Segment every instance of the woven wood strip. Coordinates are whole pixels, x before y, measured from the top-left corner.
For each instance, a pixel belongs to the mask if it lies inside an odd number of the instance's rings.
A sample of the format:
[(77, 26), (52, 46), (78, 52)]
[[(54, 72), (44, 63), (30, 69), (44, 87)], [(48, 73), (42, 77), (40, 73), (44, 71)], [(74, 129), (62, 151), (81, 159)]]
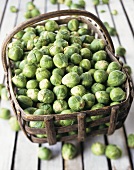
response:
[(77, 117), (78, 123), (78, 141), (84, 141), (86, 136), (86, 126), (85, 122), (86, 114), (84, 113), (79, 113)]

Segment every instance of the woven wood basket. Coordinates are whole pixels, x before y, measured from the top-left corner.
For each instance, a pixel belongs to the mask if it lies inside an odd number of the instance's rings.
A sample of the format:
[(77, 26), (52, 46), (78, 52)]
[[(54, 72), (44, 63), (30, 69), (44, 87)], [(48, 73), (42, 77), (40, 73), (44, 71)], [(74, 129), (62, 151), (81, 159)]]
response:
[[(71, 114), (65, 114), (59, 115), (61, 114), (43, 115), (38, 116), (26, 114), (20, 106), (15, 96), (15, 91), (11, 79), (11, 65), (9, 59), (7, 55), (7, 48), (8, 44), (12, 41), (13, 36), (19, 31), (29, 26), (34, 26), (38, 24), (44, 24), (45, 20), (57, 17), (60, 19), (56, 19), (57, 23), (60, 25), (67, 23), (73, 17), (77, 15), (77, 19), (81, 22), (86, 23), (92, 31), (92, 33), (95, 37), (104, 39), (106, 44), (106, 48), (105, 49), (107, 52), (111, 61), (115, 61), (119, 63), (119, 58), (114, 55), (114, 47), (111, 39), (105, 27), (101, 21), (97, 17), (91, 13), (86, 11), (76, 10), (60, 10), (62, 11), (57, 11), (44, 14), (24, 22), (18, 26), (14, 28), (12, 32), (8, 35), (3, 43), (2, 50), (2, 60), (5, 73), (6, 80), (6, 84), (9, 94), (9, 96), (13, 110), (16, 115), (22, 129), (29, 140), (36, 143), (44, 143), (48, 142), (51, 145), (55, 144), (58, 141), (66, 141), (70, 140), (75, 139), (79, 141), (84, 141), (86, 137), (91, 136), (102, 134), (106, 134), (111, 135), (114, 131), (122, 126), (129, 112), (130, 108), (133, 98), (133, 87), (131, 79), (129, 75), (122, 68), (122, 71), (126, 73), (127, 79), (125, 83), (126, 99), (120, 104), (113, 106), (108, 106), (101, 109), (93, 110), (89, 110), (78, 112)], [(65, 120), (67, 119), (75, 119), (77, 123), (70, 126), (60, 127), (55, 127), (54, 121)], [(43, 128), (32, 128), (28, 126), (30, 121), (44, 121), (46, 126)], [(103, 118), (87, 123), (85, 120), (90, 116), (94, 116), (95, 115), (103, 115)], [(37, 138), (35, 134), (45, 134), (48, 136), (45, 138)], [(106, 123), (110, 123), (109, 126), (101, 129), (97, 128), (101, 125)], [(67, 133), (72, 131), (77, 131), (77, 134), (70, 135)], [(90, 127), (91, 130), (87, 135), (86, 128)], [(57, 138), (56, 135), (60, 135), (58, 134), (63, 134), (61, 138)], [(59, 18), (63, 16), (68, 16), (63, 19)]]

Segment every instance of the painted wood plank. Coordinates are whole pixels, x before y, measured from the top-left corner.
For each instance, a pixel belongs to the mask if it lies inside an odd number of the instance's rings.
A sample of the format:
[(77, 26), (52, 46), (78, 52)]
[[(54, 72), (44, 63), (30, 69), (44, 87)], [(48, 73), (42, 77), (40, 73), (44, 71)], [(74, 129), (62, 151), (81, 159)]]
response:
[(0, 24), (1, 22), (1, 21), (3, 14), (6, 3), (6, 0), (2, 0), (4, 1), (0, 1)]
[(45, 170), (43, 169), (51, 170), (53, 169), (58, 170), (62, 170), (62, 165), (63, 167), (62, 163), (61, 148), (61, 143), (59, 142), (56, 144), (51, 146), (48, 144), (44, 144), (41, 146), (49, 148), (52, 152), (52, 159), (51, 159), (48, 161), (41, 161), (41, 165), (40, 170)]

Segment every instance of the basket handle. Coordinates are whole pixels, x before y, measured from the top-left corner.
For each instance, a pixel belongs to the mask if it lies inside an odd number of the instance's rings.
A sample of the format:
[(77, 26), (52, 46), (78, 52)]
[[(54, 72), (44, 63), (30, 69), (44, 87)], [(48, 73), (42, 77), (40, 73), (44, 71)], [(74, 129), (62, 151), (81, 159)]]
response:
[[(51, 12), (43, 14), (42, 14), (38, 16), (21, 23), (21, 24), (15, 27), (12, 32), (8, 35), (7, 36), (3, 43), (2, 48), (2, 61), (5, 73), (6, 71), (7, 73), (7, 69), (6, 52), (6, 47), (11, 38), (19, 31), (29, 26), (41, 21), (52, 18), (63, 16), (76, 15), (88, 17), (96, 22), (95, 27), (99, 26), (100, 31), (103, 33), (108, 45), (109, 50), (113, 53), (114, 53), (114, 48), (112, 40), (106, 28), (101, 20), (93, 14), (87, 11), (83, 10), (61, 10), (57, 11)], [(92, 21), (90, 20), (89, 20), (90, 22)]]

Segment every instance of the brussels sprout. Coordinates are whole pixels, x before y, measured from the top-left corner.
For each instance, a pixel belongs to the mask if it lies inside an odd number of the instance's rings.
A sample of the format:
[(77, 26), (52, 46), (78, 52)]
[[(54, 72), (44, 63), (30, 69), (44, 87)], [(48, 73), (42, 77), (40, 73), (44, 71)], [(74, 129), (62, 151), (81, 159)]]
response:
[(93, 81), (91, 74), (88, 72), (83, 73), (80, 77), (81, 81), (81, 83), (82, 85), (86, 87), (90, 87), (92, 85)]
[(54, 94), (51, 90), (47, 89), (43, 89), (39, 91), (38, 96), (38, 100), (41, 102), (48, 104), (53, 102), (54, 100)]
[(51, 0), (49, 1), (53, 4), (57, 4), (57, 0)]
[(129, 134), (127, 138), (127, 143), (129, 148), (134, 148), (134, 134)]
[(90, 109), (95, 103), (95, 98), (94, 94), (90, 93), (88, 93), (82, 96), (83, 100), (84, 98), (85, 103), (85, 107), (86, 109)]
[(71, 62), (71, 63), (75, 64), (79, 64), (80, 63), (82, 59), (81, 55), (77, 54), (79, 53), (74, 53), (73, 56), (72, 54), (70, 58)]
[(53, 89), (54, 94), (56, 95), (57, 99), (65, 99), (67, 96), (68, 90), (66, 86), (64, 85), (57, 85), (59, 86), (55, 86)]
[(27, 57), (27, 61), (30, 63), (37, 64), (35, 63), (39, 63), (43, 55), (42, 52), (41, 52), (38, 50), (34, 50), (30, 51)]
[(43, 56), (40, 61), (40, 64), (41, 68), (52, 69), (54, 66), (53, 59), (48, 55), (43, 55)]
[(80, 52), (83, 59), (89, 59), (89, 61), (92, 57), (92, 52), (87, 48), (82, 48)]
[(117, 102), (125, 100), (126, 94), (120, 87), (115, 87), (117, 88), (113, 88), (110, 93), (110, 97), (112, 101)]
[(13, 84), (17, 87), (22, 88), (26, 87), (26, 85), (27, 81), (25, 76), (21, 75), (15, 75), (12, 79)]
[(51, 74), (47, 69), (43, 68), (37, 68), (36, 73), (36, 77), (37, 81), (40, 81), (44, 79), (49, 79), (51, 75)]
[(17, 98), (18, 101), (20, 105), (23, 109), (25, 109), (29, 107), (32, 107), (33, 103), (32, 99), (28, 97), (23, 95), (19, 95)]
[(18, 12), (18, 9), (14, 6), (10, 6), (10, 10), (13, 14), (14, 13)]
[(48, 79), (44, 79), (40, 81), (39, 84), (40, 89), (48, 89), (52, 87), (52, 85)]
[(69, 134), (67, 135), (71, 135), (69, 136), (77, 134), (79, 132), (75, 131), (71, 131), (67, 133)]
[(29, 124), (30, 127), (33, 128), (44, 128), (45, 126), (45, 122), (43, 121), (30, 121)]
[(0, 118), (5, 119), (5, 120), (10, 119), (11, 115), (10, 110), (5, 108), (0, 108)]
[(108, 77), (108, 81), (107, 82), (109, 86), (119, 86), (123, 84), (126, 80), (126, 74), (121, 71), (117, 70), (115, 70), (111, 72)]
[(78, 74), (74, 72), (71, 72), (67, 74), (62, 78), (62, 84), (66, 85), (67, 87), (71, 88), (79, 84), (80, 80), (80, 78)]
[(24, 67), (23, 71), (23, 75), (28, 78), (33, 78), (35, 76), (36, 70), (36, 66), (32, 64), (28, 63), (30, 64), (26, 64)]
[(46, 24), (45, 22), (45, 27), (47, 31), (52, 31), (53, 32), (59, 29), (59, 27), (57, 23), (55, 22), (57, 21), (51, 20), (47, 20)]
[(77, 34), (76, 36), (72, 35), (71, 37), (70, 35), (70, 43), (72, 44), (76, 43), (82, 45), (82, 42), (79, 36)]
[(93, 92), (94, 94), (98, 91), (105, 91), (105, 89), (106, 89), (104, 85), (100, 83), (94, 83), (91, 87), (92, 94)]
[(8, 51), (8, 56), (11, 60), (16, 61), (18, 61), (22, 59), (23, 54), (23, 50), (18, 46), (15, 46), (11, 47)]
[(107, 87), (106, 90), (106, 92), (110, 94), (111, 90), (115, 87)]
[(27, 19), (31, 18), (31, 11), (27, 11), (24, 13), (24, 17)]
[(49, 104), (44, 104), (42, 105), (38, 108), (43, 109), (45, 115), (52, 114), (53, 113), (53, 109), (51, 105)]
[(80, 110), (84, 109), (85, 103), (84, 99), (82, 97), (78, 96), (71, 96), (68, 101), (69, 106), (72, 110), (76, 111), (80, 111)]
[(26, 32), (32, 32), (36, 33), (36, 31), (34, 27), (28, 26), (30, 27), (27, 27), (23, 30)]
[(130, 76), (132, 72), (132, 71), (131, 67), (127, 64), (123, 64), (123, 69), (124, 67), (125, 71), (127, 71)]
[(27, 33), (26, 31), (22, 38), (22, 39), (26, 44), (28, 41), (29, 40), (33, 40), (36, 36), (36, 34), (32, 31), (28, 31)]
[(81, 85), (76, 85), (78, 86), (74, 86), (71, 90), (71, 94), (75, 96), (81, 96), (82, 97), (86, 92), (86, 91), (85, 87)]
[(50, 53), (52, 56), (56, 56), (55, 55), (63, 52), (63, 47), (59, 46), (52, 46), (50, 49)]
[(65, 0), (57, 0), (59, 4), (63, 4)]
[(15, 69), (14, 72), (15, 75), (18, 75), (23, 72), (22, 71), (21, 69)]
[(26, 88), (29, 89), (34, 89), (38, 87), (38, 81), (33, 79), (34, 80), (31, 80), (27, 81)]
[(68, 29), (66, 28), (67, 29), (59, 30), (56, 36), (56, 39), (63, 39), (67, 41), (70, 39), (70, 33)]
[(106, 82), (108, 76), (106, 72), (103, 70), (96, 70), (94, 73), (94, 80), (98, 83), (102, 83)]
[[(80, 37), (83, 43), (88, 43), (88, 48), (90, 43), (91, 45), (91, 42), (96, 38), (93, 36), (87, 35), (83, 35)], [(90, 48), (89, 47), (89, 49), (90, 49)]]
[(21, 39), (24, 34), (24, 30), (22, 30), (18, 32), (14, 35), (14, 38), (19, 39)]
[(69, 7), (71, 6), (72, 2), (72, 0), (65, 0), (64, 4)]
[(42, 46), (42, 48), (40, 48), (40, 52), (41, 51), (43, 55), (50, 55), (49, 48), (48, 46)]
[(35, 4), (34, 6), (33, 2), (27, 2), (26, 6), (27, 8), (27, 10), (31, 10), (35, 8)]
[(121, 103), (119, 102), (113, 102), (109, 104), (111, 105), (110, 106), (116, 105)]
[(68, 29), (71, 31), (77, 31), (79, 27), (79, 21), (76, 19), (72, 19), (68, 22), (67, 26), (68, 24)]
[(111, 62), (108, 66), (107, 71), (108, 74), (111, 72), (115, 70), (121, 70), (121, 65), (119, 63), (115, 62)]
[(20, 127), (16, 117), (14, 116), (9, 119), (9, 124), (12, 130), (15, 131), (19, 131), (20, 129)]
[(70, 143), (65, 143), (64, 145), (63, 143), (62, 150), (62, 155), (63, 159), (67, 160), (72, 159), (76, 156), (77, 152), (77, 148), (75, 147), (76, 146)]
[(82, 67), (76, 66), (72, 66), (74, 67), (70, 68), (70, 72), (75, 72), (79, 75), (80, 75), (84, 72), (83, 71)]
[(91, 147), (91, 149), (92, 153), (98, 156), (100, 155), (104, 155), (105, 153), (106, 146), (103, 144), (99, 142), (95, 142), (97, 143), (93, 143)]
[(45, 134), (37, 134), (36, 137), (41, 138), (47, 138), (47, 135)]
[(69, 59), (71, 56), (72, 55), (75, 53), (79, 53), (79, 49), (77, 47), (71, 46), (67, 46), (69, 47), (65, 47), (64, 49), (64, 53)]
[(109, 4), (109, 0), (102, 0), (102, 3), (105, 4)]
[(86, 43), (83, 43), (82, 46), (84, 48), (88, 48), (90, 51), (90, 44)]
[(50, 160), (52, 156), (52, 151), (49, 149), (45, 147), (39, 147), (38, 154), (38, 158), (42, 160)]
[(28, 89), (27, 92), (27, 96), (31, 98), (34, 102), (37, 102), (38, 100), (38, 94), (39, 90), (37, 89)]
[(40, 15), (40, 13), (39, 9), (35, 8), (31, 10), (31, 17), (35, 17)]
[(63, 47), (63, 48), (68, 46), (68, 42), (66, 40), (62, 39), (56, 39), (55, 43), (54, 41), (54, 46), (56, 46)]
[(29, 107), (23, 111), (27, 114), (32, 114), (38, 109), (33, 107)]
[(2, 100), (6, 100), (7, 102), (8, 98), (8, 92), (6, 88), (7, 87), (3, 87), (1, 90), (1, 98)]
[[(70, 62), (66, 68), (66, 72), (68, 73), (71, 72), (73, 67), (74, 67), (74, 64), (71, 63)], [(74, 70), (74, 72), (75, 72), (75, 71)]]
[(104, 60), (99, 60), (101, 61), (97, 61), (95, 64), (95, 69), (106, 70), (109, 64), (108, 62)]
[(45, 31), (45, 26), (41, 25), (37, 25), (35, 28), (37, 34), (40, 35), (41, 32)]
[(101, 51), (97, 51), (97, 52), (93, 54), (93, 60), (95, 61), (106, 60), (107, 54), (104, 50), (99, 50)]
[(28, 89), (22, 88), (18, 88), (16, 93), (18, 94), (16, 95), (27, 95), (27, 92), (26, 94), (27, 90)]
[[(104, 105), (100, 103), (95, 104), (94, 106), (92, 106), (91, 110), (93, 110), (100, 109), (104, 107)], [(103, 115), (98, 115), (94, 116), (91, 116), (91, 120), (93, 120), (94, 121), (99, 119), (103, 117)]]
[(19, 64), (19, 68), (22, 70), (23, 70), (25, 66), (28, 62), (27, 59), (22, 60)]
[(55, 113), (59, 113), (62, 112), (62, 111), (67, 109), (68, 107), (68, 105), (66, 101), (64, 100), (55, 100), (53, 104), (53, 109)]
[(63, 68), (68, 66), (68, 57), (62, 53), (57, 53), (59, 54), (56, 54), (53, 58), (54, 65), (59, 68)]
[(111, 11), (112, 16), (113, 15), (117, 15), (118, 13), (118, 11), (114, 9), (114, 10)]
[(64, 68), (55, 68), (54, 70), (53, 68), (52, 74), (59, 74), (60, 76), (64, 76), (64, 72), (65, 72)]
[(108, 104), (110, 99), (109, 95), (110, 94), (105, 91), (97, 91), (95, 94), (96, 100), (97, 98), (98, 103), (104, 104)]
[(74, 9), (78, 10), (80, 7), (81, 6), (77, 3), (72, 3), (70, 7), (70, 9)]
[(126, 49), (122, 46), (118, 46), (116, 49), (116, 55), (121, 56), (125, 56), (126, 52)]
[(108, 157), (110, 159), (117, 159), (121, 157), (122, 156), (122, 152), (120, 148), (117, 146), (113, 144), (108, 144), (110, 145), (106, 146), (105, 153), (106, 157)]
[(90, 30), (86, 28), (85, 28), (81, 27), (83, 28), (79, 28), (78, 32), (80, 36), (82, 35), (86, 35), (90, 33)]
[(16, 40), (14, 41), (10, 43), (9, 43), (8, 47), (9, 49), (13, 47), (17, 47), (16, 46), (21, 48), (22, 50), (24, 47), (24, 45), (22, 41), (20, 40)]
[(50, 82), (55, 86), (60, 85), (62, 81), (62, 76), (61, 76), (58, 74), (53, 74), (50, 78)]
[(88, 71), (89, 69), (90, 71), (91, 65), (91, 64), (89, 60), (87, 59), (83, 59), (80, 63), (80, 65), (83, 69)]
[[(75, 120), (76, 119), (68, 119), (64, 120), (60, 120), (60, 125), (63, 126), (69, 126), (74, 124)], [(69, 110), (64, 110), (59, 114), (69, 114), (73, 113), (73, 111), (68, 109)]]
[(97, 70), (95, 69), (90, 69), (88, 72), (93, 76), (95, 71)]
[(99, 5), (100, 4), (100, 0), (92, 0), (93, 4), (95, 5)]
[(91, 51), (95, 52), (101, 50), (103, 50), (105, 47), (105, 41), (102, 39), (94, 39), (91, 43), (90, 47)]
[(44, 115), (44, 110), (42, 109), (38, 109), (34, 111), (36, 112), (32, 113), (35, 115)]

